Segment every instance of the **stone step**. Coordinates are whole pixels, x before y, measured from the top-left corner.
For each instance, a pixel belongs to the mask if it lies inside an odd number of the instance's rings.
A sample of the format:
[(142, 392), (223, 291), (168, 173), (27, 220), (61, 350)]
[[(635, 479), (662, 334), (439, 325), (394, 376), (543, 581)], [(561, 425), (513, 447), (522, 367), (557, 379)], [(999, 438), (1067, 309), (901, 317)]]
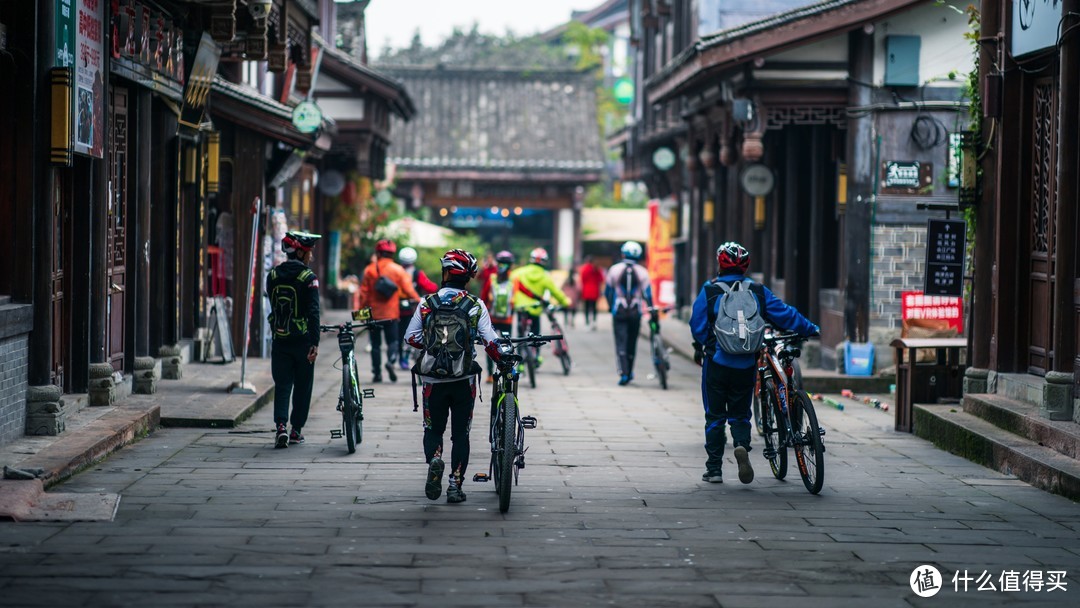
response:
[(967, 394), (963, 400), (963, 410), (996, 426), (1001, 429), (1018, 435), (1074, 459), (1080, 460), (1080, 425), (1069, 421), (1051, 421), (1040, 416), (1040, 407), (1027, 402), (1014, 399), (998, 394)]
[(0, 306), (5, 306), (11, 303), (11, 297), (6, 295), (2, 295), (4, 296), (0, 296)]
[(915, 404), (914, 409), (914, 434), (932, 442), (938, 447), (1005, 474), (1010, 474), (1038, 488), (1076, 500), (1080, 499), (1080, 461), (1064, 455), (1055, 450), (1000, 428), (954, 405)]
[(1046, 380), (1041, 377), (1029, 374), (1009, 373), (997, 373), (996, 378), (996, 387), (991, 387), (991, 392), (1004, 396), (1008, 398), (1038, 407), (1042, 404)]

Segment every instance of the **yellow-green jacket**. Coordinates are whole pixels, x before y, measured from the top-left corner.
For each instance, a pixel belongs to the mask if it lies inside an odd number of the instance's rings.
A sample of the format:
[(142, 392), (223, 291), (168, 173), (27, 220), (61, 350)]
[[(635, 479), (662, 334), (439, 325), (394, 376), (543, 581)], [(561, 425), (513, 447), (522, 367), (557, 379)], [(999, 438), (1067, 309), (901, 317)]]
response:
[(547, 271), (542, 267), (536, 264), (528, 264), (512, 271), (510, 277), (514, 286), (514, 308), (519, 311), (525, 311), (534, 315), (541, 314), (544, 304), (540, 299), (544, 297), (545, 291), (549, 293), (551, 299), (563, 306), (570, 306), (570, 300), (553, 281)]

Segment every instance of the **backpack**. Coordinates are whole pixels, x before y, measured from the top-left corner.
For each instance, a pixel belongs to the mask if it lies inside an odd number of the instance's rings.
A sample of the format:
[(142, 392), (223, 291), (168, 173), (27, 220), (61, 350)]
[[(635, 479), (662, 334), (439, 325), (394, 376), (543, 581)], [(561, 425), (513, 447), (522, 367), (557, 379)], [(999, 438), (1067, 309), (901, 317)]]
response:
[(424, 351), (413, 370), (420, 375), (439, 379), (462, 378), (475, 373), (475, 354), (473, 346), (473, 324), (470, 312), (479, 303), (471, 296), (464, 294), (456, 300), (452, 297), (445, 303), (437, 293), (426, 298), (425, 303), (429, 310), (423, 321), (422, 332)]
[(500, 319), (507, 319), (512, 317), (512, 283), (508, 281), (500, 283), (497, 278), (493, 276), (491, 288), (492, 299), (491, 316)]
[(616, 282), (616, 294), (621, 296), (621, 300), (617, 299), (615, 314), (616, 319), (626, 319), (640, 315), (640, 279), (633, 265), (628, 264)]
[(760, 313), (758, 299), (751, 289), (752, 281), (747, 279), (729, 285), (720, 281), (716, 284), (724, 291), (720, 298), (714, 330), (718, 348), (726, 353), (734, 355), (756, 354), (762, 347), (766, 324)]
[(272, 330), (274, 338), (285, 338), (301, 336), (308, 332), (307, 321), (301, 310), (297, 286), (302, 285), (314, 274), (312, 270), (306, 269), (300, 272), (292, 283), (277, 283), (277, 268), (271, 270), (270, 276), (271, 282), (276, 283), (269, 294), (270, 304), (270, 313), (268, 317)]

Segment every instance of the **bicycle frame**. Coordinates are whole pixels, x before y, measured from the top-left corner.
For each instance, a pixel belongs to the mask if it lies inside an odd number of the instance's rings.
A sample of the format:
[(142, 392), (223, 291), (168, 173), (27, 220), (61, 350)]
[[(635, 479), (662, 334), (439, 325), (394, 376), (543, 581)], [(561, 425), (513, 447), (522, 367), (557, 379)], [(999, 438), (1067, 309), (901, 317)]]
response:
[[(806, 474), (807, 468), (803, 451), (797, 448), (806, 442), (800, 423), (792, 418), (797, 415), (801, 415), (790, 407), (794, 392), (800, 390), (796, 379), (795, 362), (801, 352), (799, 348), (790, 345), (786, 340), (795, 337), (792, 333), (768, 337), (759, 354), (756, 391), (764, 414), (764, 408), (770, 405), (765, 388), (767, 380), (771, 380), (776, 388), (777, 405), (780, 410), (776, 422), (780, 427), (779, 444), (774, 449), (785, 450), (789, 447), (794, 448), (797, 464), (801, 473)], [(765, 458), (771, 458), (768, 453)]]

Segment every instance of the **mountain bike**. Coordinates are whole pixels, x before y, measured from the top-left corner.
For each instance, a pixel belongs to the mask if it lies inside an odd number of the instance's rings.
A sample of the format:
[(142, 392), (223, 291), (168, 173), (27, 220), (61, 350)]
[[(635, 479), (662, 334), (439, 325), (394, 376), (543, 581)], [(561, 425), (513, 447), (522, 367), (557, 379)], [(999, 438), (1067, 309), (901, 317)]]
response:
[[(764, 436), (762, 421), (762, 415), (760, 405), (761, 401), (759, 397), (760, 396), (760, 374), (756, 381), (753, 394), (752, 405), (753, 417), (756, 431), (759, 436)], [(802, 388), (802, 377), (801, 368), (798, 358), (791, 360), (793, 370), (792, 379), (796, 388)], [(772, 328), (767, 326), (766, 335), (772, 335)]]
[(663, 341), (660, 329), (660, 313), (669, 311), (671, 308), (663, 308), (651, 307), (647, 309), (650, 315), (649, 323), (650, 335), (650, 348), (654, 367), (662, 389), (667, 390), (668, 386), (668, 380), (667, 376), (670, 369), (669, 351)]
[(554, 342), (553, 348), (555, 356), (559, 358), (563, 371), (563, 375), (569, 375), (572, 367), (572, 360), (569, 351), (569, 347), (563, 330), (556, 317), (556, 312), (565, 309), (549, 305), (546, 309), (546, 315), (549, 320), (553, 334), (559, 335), (562, 338)]
[(353, 454), (356, 450), (356, 446), (362, 442), (363, 428), (363, 398), (374, 398), (374, 389), (360, 389), (354, 351), (356, 330), (362, 330), (381, 325), (386, 321), (372, 321), (370, 307), (352, 312), (353, 320), (337, 325), (320, 325), (320, 332), (336, 333), (341, 354), (342, 383), (339, 391), (337, 408), (342, 414), (342, 429), (331, 430), (331, 439), (338, 439), (345, 436), (348, 453)]
[(825, 449), (822, 438), (826, 432), (819, 425), (811, 399), (801, 387), (796, 374), (796, 362), (801, 353), (801, 345), (806, 339), (794, 333), (774, 333), (766, 337), (759, 355), (757, 396), (761, 404), (761, 423), (765, 446), (763, 454), (770, 464), (774, 477), (782, 480), (786, 476), (788, 463), (787, 448), (793, 447), (800, 475), (808, 492), (818, 494), (823, 487)]
[(492, 455), (488, 474), (480, 473), (475, 474), (473, 480), (477, 482), (485, 482), (493, 478), (499, 501), (500, 512), (508, 512), (513, 487), (517, 483), (520, 470), (525, 467), (524, 430), (536, 428), (537, 422), (533, 416), (520, 416), (517, 393), (519, 375), (518, 366), (524, 358), (514, 345), (524, 345), (526, 352), (537, 346), (562, 339), (562, 335), (551, 335), (545, 336), (529, 335), (517, 338), (503, 338), (498, 345), (499, 359), (496, 363), (492, 401), (491, 422), (489, 434)]

